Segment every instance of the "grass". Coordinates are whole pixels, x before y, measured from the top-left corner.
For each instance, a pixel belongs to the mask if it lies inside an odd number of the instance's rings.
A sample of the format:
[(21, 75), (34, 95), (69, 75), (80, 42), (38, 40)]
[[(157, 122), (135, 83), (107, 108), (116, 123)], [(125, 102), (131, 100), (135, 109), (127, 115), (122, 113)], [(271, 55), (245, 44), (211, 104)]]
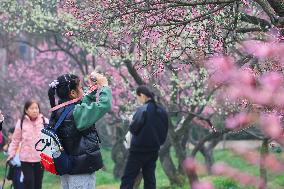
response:
[[(104, 159), (104, 162), (106, 166), (106, 170), (97, 172), (96, 177), (96, 181), (97, 189), (115, 189), (119, 188), (120, 180), (118, 180), (113, 177), (112, 170), (114, 165), (111, 159), (111, 155), (110, 150), (106, 149), (102, 151)], [(247, 163), (246, 161), (239, 157), (226, 150), (218, 150), (214, 153), (214, 157), (216, 161), (223, 161), (229, 165), (247, 173), (257, 176), (259, 176), (259, 172), (258, 167), (253, 166)], [(216, 189), (254, 189), (254, 187), (246, 187), (239, 184), (227, 178), (218, 176), (199, 175), (201, 180), (212, 181)], [(157, 180), (157, 189), (188, 189), (189, 187), (187, 184), (183, 187), (177, 187), (171, 186), (165, 174), (162, 169), (160, 162), (157, 162), (156, 176)], [(60, 189), (60, 184), (59, 177), (55, 175), (45, 172), (43, 182), (43, 189)], [(279, 189), (284, 188), (284, 173), (276, 175), (269, 173), (268, 176), (268, 189)], [(0, 173), (2, 179), (4, 176), (5, 157), (0, 153)], [(200, 162), (204, 162), (202, 156), (198, 153), (197, 157)], [(5, 189), (9, 189), (10, 182), (7, 182)], [(142, 186), (139, 188), (143, 188)]]

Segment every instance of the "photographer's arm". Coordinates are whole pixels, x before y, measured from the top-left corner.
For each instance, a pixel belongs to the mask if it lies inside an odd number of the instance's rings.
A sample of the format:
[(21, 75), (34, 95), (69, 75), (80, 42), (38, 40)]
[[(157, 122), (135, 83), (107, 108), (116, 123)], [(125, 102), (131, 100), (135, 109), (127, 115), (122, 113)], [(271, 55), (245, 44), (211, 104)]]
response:
[(97, 103), (96, 100), (96, 96), (95, 92), (92, 93), (86, 96), (89, 96), (83, 100), (81, 104), (77, 104), (74, 109), (73, 114), (77, 129), (81, 131), (86, 129), (92, 126), (110, 110), (111, 108), (112, 97), (111, 90), (109, 87), (105, 86), (104, 88), (103, 86), (99, 94), (99, 99)]

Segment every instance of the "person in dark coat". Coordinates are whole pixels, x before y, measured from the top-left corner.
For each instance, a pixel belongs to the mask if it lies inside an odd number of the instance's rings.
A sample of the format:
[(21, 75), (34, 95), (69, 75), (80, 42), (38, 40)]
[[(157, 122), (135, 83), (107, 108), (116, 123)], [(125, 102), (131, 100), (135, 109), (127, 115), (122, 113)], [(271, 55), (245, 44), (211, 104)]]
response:
[(0, 132), (2, 129), (2, 125), (4, 121), (4, 117), (0, 109)]
[(168, 115), (165, 109), (161, 106), (156, 103), (154, 98), (154, 94), (146, 85), (140, 85), (136, 90), (137, 100), (144, 105), (138, 108), (129, 127), (129, 131), (131, 132), (132, 136), (129, 150), (129, 154), (123, 176), (121, 184), (120, 189), (132, 189), (136, 178), (142, 168), (142, 172), (144, 181), (144, 189), (156, 189), (156, 181), (155, 174), (156, 164), (160, 147), (165, 141), (167, 136), (168, 128)]

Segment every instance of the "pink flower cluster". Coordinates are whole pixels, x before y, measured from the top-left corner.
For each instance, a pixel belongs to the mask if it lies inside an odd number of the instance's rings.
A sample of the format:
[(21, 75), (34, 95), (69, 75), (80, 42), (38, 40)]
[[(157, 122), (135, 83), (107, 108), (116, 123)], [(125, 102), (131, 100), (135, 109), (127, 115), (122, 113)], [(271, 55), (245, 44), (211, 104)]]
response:
[(201, 182), (197, 182), (193, 183), (192, 188), (193, 189), (214, 189), (214, 187), (212, 183), (207, 181), (199, 181)]
[(227, 128), (232, 129), (240, 129), (248, 126), (253, 123), (256, 119), (256, 117), (255, 115), (250, 113), (241, 112), (237, 114), (236, 113), (233, 117), (232, 115), (227, 118), (225, 123)]
[(242, 157), (248, 162), (253, 165), (259, 166), (261, 164), (267, 169), (275, 173), (283, 173), (284, 169), (284, 162), (282, 162), (272, 154), (270, 154), (264, 155), (263, 159), (261, 159), (259, 152), (249, 149), (237, 147), (233, 149), (233, 152)]
[(252, 185), (256, 187), (262, 186), (265, 183), (259, 178), (242, 172), (236, 169), (229, 166), (224, 163), (223, 163), (220, 162), (213, 165), (212, 170), (215, 175), (219, 175), (227, 177), (231, 179), (239, 182), (244, 185)]

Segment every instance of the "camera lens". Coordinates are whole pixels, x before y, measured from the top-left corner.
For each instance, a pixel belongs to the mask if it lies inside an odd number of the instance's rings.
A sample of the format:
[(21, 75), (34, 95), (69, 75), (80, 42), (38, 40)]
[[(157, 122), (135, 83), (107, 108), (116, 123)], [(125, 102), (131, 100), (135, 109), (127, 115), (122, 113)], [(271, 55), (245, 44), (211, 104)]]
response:
[(96, 77), (94, 76), (92, 76), (91, 79), (92, 82), (96, 83), (97, 81)]

